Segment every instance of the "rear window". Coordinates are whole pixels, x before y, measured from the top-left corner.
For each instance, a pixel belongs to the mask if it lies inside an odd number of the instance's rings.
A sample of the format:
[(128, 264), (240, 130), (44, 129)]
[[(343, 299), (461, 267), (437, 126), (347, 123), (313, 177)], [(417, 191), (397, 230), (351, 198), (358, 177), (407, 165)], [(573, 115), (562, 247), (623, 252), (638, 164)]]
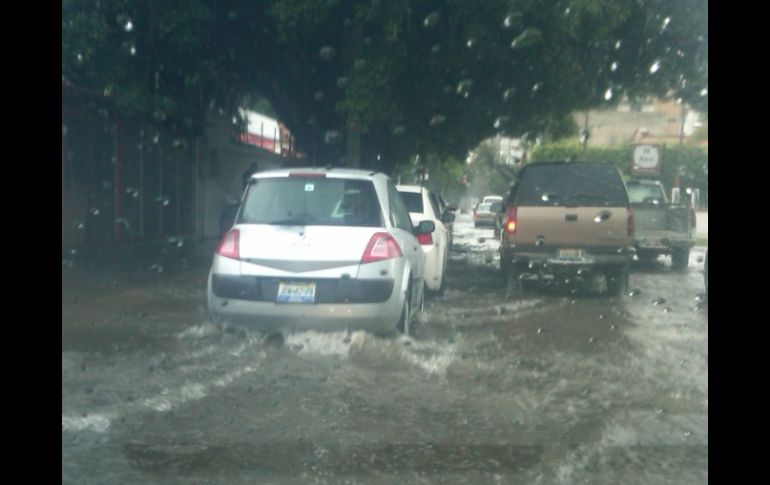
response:
[(516, 194), (515, 204), (525, 206), (582, 206), (615, 207), (628, 205), (628, 195), (623, 181), (616, 167), (608, 164), (567, 163), (563, 164), (551, 164), (531, 165), (522, 171)]
[(383, 226), (380, 206), (373, 185), (370, 181), (332, 178), (304, 177), (292, 177), (290, 178), (260, 178), (251, 183), (247, 191), (237, 222), (248, 224), (303, 225), (359, 226), (378, 227)]
[(478, 211), (483, 212), (490, 212), (491, 210), (492, 203), (481, 203), (478, 208)]
[(659, 186), (648, 184), (642, 184), (630, 182), (627, 185), (629, 199), (631, 203), (647, 203), (656, 201), (659, 203), (664, 201), (662, 197), (661, 190)]
[(407, 208), (408, 212), (420, 213), (424, 213), (423, 200), (421, 193), (411, 192), (403, 192), (399, 191), (404, 202)]

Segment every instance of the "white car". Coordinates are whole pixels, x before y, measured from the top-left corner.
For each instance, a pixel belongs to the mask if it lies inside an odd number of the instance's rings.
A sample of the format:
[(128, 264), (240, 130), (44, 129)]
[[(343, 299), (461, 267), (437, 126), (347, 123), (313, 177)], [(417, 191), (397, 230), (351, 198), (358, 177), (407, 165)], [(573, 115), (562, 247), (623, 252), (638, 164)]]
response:
[(427, 289), (438, 294), (443, 294), (446, 283), (445, 273), (450, 245), (450, 232), (447, 226), (454, 221), (454, 214), (447, 210), (442, 214), (436, 201), (429, 189), (416, 185), (398, 185), (397, 188), (403, 197), (413, 223), (425, 220), (435, 222), (435, 231), (431, 233), (426, 233), (419, 236), (418, 240), (422, 246), (426, 256), (425, 283)]
[(376, 333), (389, 333), (398, 328), (409, 335), (411, 322), (423, 306), (425, 255), (417, 238), (432, 233), (436, 225), (429, 219), (415, 227), (395, 186), (386, 175), (363, 170), (306, 168), (266, 171), (252, 175), (233, 226), (223, 238), (216, 251), (208, 279), (208, 309), (214, 323), (246, 327), (268, 331), (364, 329)]

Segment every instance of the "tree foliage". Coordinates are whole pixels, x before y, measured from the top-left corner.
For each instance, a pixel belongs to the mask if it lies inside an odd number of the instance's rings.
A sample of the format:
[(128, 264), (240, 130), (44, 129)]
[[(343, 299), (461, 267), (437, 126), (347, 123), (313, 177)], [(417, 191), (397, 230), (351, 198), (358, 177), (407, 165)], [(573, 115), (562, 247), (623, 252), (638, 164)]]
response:
[(611, 105), (624, 94), (679, 97), (699, 111), (708, 112), (708, 6), (705, 0), (491, 0), (480, 2), (467, 0), (164, 0), (62, 0), (62, 74), (72, 82), (100, 93), (109, 92), (123, 112), (170, 119), (199, 131), (207, 108), (234, 113), (242, 96), (257, 93), (267, 98), (307, 152), (317, 145), (318, 159), (334, 162), (342, 157), (344, 133), (360, 133), (363, 165), (386, 170), (417, 153), (460, 159), (482, 140), (498, 134), (510, 136), (537, 135), (556, 129), (573, 129), (560, 123), (573, 111)]

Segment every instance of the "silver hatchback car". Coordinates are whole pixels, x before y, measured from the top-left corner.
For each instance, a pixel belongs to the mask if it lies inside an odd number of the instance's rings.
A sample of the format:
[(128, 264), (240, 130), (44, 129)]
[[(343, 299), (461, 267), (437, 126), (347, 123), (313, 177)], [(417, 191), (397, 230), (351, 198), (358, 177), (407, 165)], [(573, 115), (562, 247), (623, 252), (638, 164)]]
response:
[(225, 234), (216, 251), (208, 280), (208, 308), (213, 322), (270, 331), (363, 329), (376, 333), (388, 333), (398, 328), (408, 334), (411, 321), (423, 306), (425, 256), (416, 236), (434, 231), (435, 223), (423, 220), (417, 227), (413, 226), (406, 208), (394, 185), (386, 175), (362, 170), (305, 168), (275, 170), (254, 174), (246, 190), (233, 227)]

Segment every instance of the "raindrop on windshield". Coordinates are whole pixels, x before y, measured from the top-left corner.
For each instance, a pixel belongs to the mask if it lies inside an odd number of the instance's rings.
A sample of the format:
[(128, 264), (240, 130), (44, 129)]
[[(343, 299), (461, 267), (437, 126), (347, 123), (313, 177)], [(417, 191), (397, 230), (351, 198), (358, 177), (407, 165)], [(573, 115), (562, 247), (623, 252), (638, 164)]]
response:
[(128, 20), (125, 25), (125, 27), (124, 27), (126, 32), (131, 32), (133, 29), (133, 24), (131, 20)]
[(436, 126), (445, 122), (446, 121), (446, 117), (442, 115), (435, 115), (430, 121), (430, 125), (432, 126)]
[(456, 91), (459, 94), (467, 94), (471, 91), (470, 90), (473, 85), (473, 81), (469, 79), (464, 79), (459, 82)]
[(439, 44), (435, 44), (432, 48), (432, 53), (435, 54), (439, 53), (440, 51), (440, 46)]
[(520, 25), (522, 20), (522, 14), (518, 12), (512, 13), (506, 16), (503, 23), (504, 27), (509, 29), (516, 27)]
[(618, 63), (619, 62), (615, 61), (611, 64), (610, 68), (612, 72), (616, 71), (618, 67)]
[(392, 133), (397, 136), (399, 135), (403, 135), (405, 133), (406, 129), (404, 126), (397, 126), (393, 128)]
[(641, 290), (637, 288), (635, 288), (629, 292), (629, 296), (632, 297), (641, 294)]
[(666, 29), (669, 24), (671, 20), (671, 18), (670, 17), (666, 17), (663, 22), (662, 29), (662, 30), (666, 30)]
[(78, 63), (82, 63), (84, 59), (83, 55), (79, 53), (78, 53), (76, 57), (78, 62)]
[(466, 42), (466, 46), (469, 48), (475, 47), (476, 43), (475, 39), (470, 39)]
[(539, 83), (534, 84), (532, 88), (532, 92), (533, 94), (540, 90), (541, 86), (542, 88), (542, 83), (538, 82)]
[(612, 97), (613, 95), (612, 88), (608, 88), (605, 92), (604, 97), (605, 100), (609, 101)]
[(314, 95), (314, 99), (317, 101), (321, 101), (324, 97), (324, 95), (323, 91), (317, 91)]
[(319, 53), (319, 57), (325, 61), (329, 61), (333, 59), (335, 55), (335, 51), (333, 47), (329, 46), (325, 46), (320, 49)]
[(494, 124), (494, 128), (499, 128), (511, 118), (508, 116), (500, 116), (495, 120)]
[(655, 306), (660, 305), (666, 302), (666, 299), (661, 297), (661, 298), (656, 299), (653, 303)]
[(434, 12), (430, 14), (425, 18), (423, 23), (425, 27), (432, 27), (436, 25), (439, 21), (440, 16), (438, 12)]
[(660, 61), (656, 60), (650, 67), (649, 72), (652, 74), (656, 73), (659, 70), (660, 66)]
[(131, 46), (130, 49), (130, 53), (133, 57), (136, 53), (136, 48), (135, 46)]
[(511, 48), (514, 49), (526, 47), (534, 44), (542, 40), (543, 36), (541, 31), (536, 28), (527, 28), (517, 37), (513, 40), (511, 44)]
[(616, 50), (620, 49), (621, 45), (622, 47), (622, 42), (623, 41), (620, 40), (616, 41), (615, 46), (614, 46)]
[(337, 86), (340, 88), (344, 88), (348, 83), (348, 78), (346, 77), (341, 77), (337, 79)]
[(324, 137), (324, 143), (329, 144), (335, 144), (340, 142), (342, 137), (341, 132), (334, 130), (330, 130), (325, 132)]
[(504, 91), (503, 95), (503, 99), (504, 101), (508, 101), (513, 98), (516, 92), (516, 88), (509, 88)]
[(100, 213), (100, 209), (96, 208), (91, 208), (90, 211), (91, 214), (95, 216), (99, 215)]
[(708, 90), (709, 89), (705, 88), (701, 90), (699, 94), (701, 95), (699, 96), (706, 96), (708, 94)]
[(363, 59), (357, 59), (354, 63), (354, 68), (358, 70), (363, 70), (366, 66), (367, 64), (365, 60)]

